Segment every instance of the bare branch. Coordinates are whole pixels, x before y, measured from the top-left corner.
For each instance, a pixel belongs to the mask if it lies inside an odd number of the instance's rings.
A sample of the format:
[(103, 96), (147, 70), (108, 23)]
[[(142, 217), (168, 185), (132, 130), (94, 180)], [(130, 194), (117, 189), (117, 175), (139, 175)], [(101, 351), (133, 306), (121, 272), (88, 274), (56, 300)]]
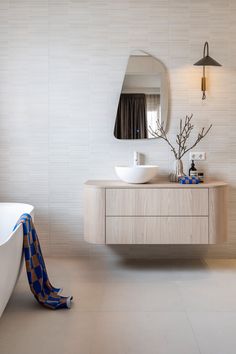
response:
[(157, 121), (157, 129), (155, 132), (150, 125), (149, 127), (149, 130), (152, 135), (152, 136), (160, 138), (166, 141), (171, 148), (171, 150), (174, 154), (175, 158), (178, 159), (178, 156), (174, 147), (169, 140), (166, 135), (165, 128), (164, 130), (163, 123), (160, 123), (158, 119)]
[(203, 127), (201, 133), (199, 133), (197, 138), (195, 142), (190, 148), (186, 149), (182, 155), (181, 154), (180, 159), (189, 151), (197, 145), (208, 133), (212, 127), (212, 124), (211, 124), (204, 134), (205, 127), (204, 129)]
[(204, 126), (198, 134), (196, 139), (194, 143), (191, 147), (188, 148), (187, 145), (188, 140), (194, 128), (194, 126), (191, 122), (193, 117), (192, 113), (189, 117), (187, 114), (184, 120), (180, 119), (179, 129), (179, 133), (176, 136), (176, 142), (178, 149), (175, 148), (170, 141), (167, 136), (164, 128), (164, 124), (157, 120), (157, 127), (156, 131), (153, 130), (151, 126), (149, 126), (149, 130), (150, 134), (154, 137), (158, 137), (166, 141), (170, 147), (172, 152), (173, 152), (176, 159), (181, 159), (184, 155), (198, 144), (208, 133), (212, 127), (212, 123), (206, 131)]

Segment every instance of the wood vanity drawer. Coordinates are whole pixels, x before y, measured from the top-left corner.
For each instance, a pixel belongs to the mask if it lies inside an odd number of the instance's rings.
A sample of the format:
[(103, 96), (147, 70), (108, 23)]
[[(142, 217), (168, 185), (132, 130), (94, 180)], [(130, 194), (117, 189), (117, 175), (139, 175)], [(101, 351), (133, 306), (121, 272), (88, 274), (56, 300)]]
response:
[(208, 217), (106, 217), (106, 244), (208, 244)]
[(208, 188), (177, 188), (153, 189), (149, 188), (141, 189), (125, 189), (119, 188), (121, 189), (106, 189), (106, 215), (109, 216), (181, 216), (208, 216)]

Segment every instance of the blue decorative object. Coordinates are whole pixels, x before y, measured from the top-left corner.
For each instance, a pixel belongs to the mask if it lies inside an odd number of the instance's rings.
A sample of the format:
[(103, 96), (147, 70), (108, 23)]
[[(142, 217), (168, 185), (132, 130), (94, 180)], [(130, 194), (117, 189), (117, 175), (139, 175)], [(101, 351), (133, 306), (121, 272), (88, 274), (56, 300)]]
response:
[(55, 309), (70, 308), (71, 304), (72, 296), (64, 297), (59, 295), (62, 289), (53, 287), (49, 281), (40, 245), (39, 241), (32, 219), (30, 215), (25, 213), (20, 218), (14, 228), (14, 231), (18, 225), (22, 224), (23, 228), (23, 248), (24, 252), (27, 275), (31, 291), (39, 303), (44, 306), (51, 309)]
[(179, 183), (182, 184), (199, 184), (200, 182), (200, 180), (196, 177), (192, 176), (192, 177), (185, 176), (180, 178), (179, 179)]

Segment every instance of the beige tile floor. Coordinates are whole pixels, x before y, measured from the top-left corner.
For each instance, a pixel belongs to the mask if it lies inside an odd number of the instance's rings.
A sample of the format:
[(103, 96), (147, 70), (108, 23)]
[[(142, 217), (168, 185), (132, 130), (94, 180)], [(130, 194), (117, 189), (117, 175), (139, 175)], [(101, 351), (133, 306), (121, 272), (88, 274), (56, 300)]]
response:
[(50, 278), (55, 285), (63, 286), (66, 293), (74, 295), (74, 303), (71, 310), (53, 311), (41, 308), (32, 297), (23, 272), (12, 297), (0, 321), (0, 354), (166, 354), (236, 354), (236, 260), (151, 261), (125, 261), (83, 258), (63, 259), (47, 258), (47, 262)]

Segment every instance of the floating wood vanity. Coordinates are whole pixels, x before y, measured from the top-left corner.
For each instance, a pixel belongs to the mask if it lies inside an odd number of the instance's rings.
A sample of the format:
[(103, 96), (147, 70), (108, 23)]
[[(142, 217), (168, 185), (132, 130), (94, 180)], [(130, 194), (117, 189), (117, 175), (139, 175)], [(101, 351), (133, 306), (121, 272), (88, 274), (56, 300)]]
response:
[(98, 244), (213, 244), (225, 241), (227, 237), (227, 185), (222, 182), (211, 182), (195, 185), (183, 185), (176, 183), (165, 183), (129, 184), (119, 181), (108, 181), (94, 180), (85, 183), (85, 211), (84, 218), (85, 224), (84, 237), (87, 242)]

